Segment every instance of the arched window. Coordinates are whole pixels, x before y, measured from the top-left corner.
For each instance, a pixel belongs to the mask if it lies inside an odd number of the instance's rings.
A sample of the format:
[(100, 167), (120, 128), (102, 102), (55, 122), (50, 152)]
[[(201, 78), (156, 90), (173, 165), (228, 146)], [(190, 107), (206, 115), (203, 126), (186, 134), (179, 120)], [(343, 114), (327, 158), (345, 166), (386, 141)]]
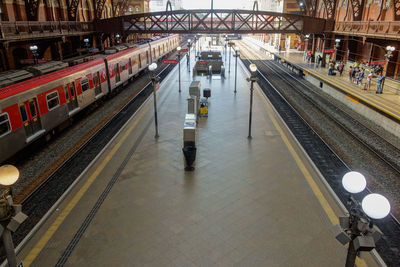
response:
[(136, 13), (140, 12), (140, 6), (135, 6), (135, 11)]

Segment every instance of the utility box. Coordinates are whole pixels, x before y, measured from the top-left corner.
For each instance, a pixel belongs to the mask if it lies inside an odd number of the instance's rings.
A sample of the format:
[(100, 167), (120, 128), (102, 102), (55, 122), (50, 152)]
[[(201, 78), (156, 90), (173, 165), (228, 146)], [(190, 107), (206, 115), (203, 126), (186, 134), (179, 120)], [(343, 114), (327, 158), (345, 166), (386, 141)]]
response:
[(195, 160), (196, 156), (196, 121), (197, 115), (193, 114), (186, 114), (185, 119), (183, 133), (183, 146), (182, 150), (184, 155), (185, 166), (185, 170), (189, 171), (193, 171), (194, 169), (193, 164)]
[(190, 120), (185, 120), (183, 132), (183, 140), (184, 146), (190, 145), (191, 146), (195, 146), (196, 136), (196, 121), (189, 119)]
[(198, 113), (199, 108), (198, 106), (199, 102), (196, 96), (191, 96), (193, 95), (189, 96), (187, 100), (188, 100), (188, 111), (186, 111), (190, 114), (194, 114), (197, 115)]
[(201, 86), (200, 81), (192, 81), (189, 87), (189, 95), (193, 96), (193, 95), (198, 97), (199, 99), (200, 97), (200, 88)]

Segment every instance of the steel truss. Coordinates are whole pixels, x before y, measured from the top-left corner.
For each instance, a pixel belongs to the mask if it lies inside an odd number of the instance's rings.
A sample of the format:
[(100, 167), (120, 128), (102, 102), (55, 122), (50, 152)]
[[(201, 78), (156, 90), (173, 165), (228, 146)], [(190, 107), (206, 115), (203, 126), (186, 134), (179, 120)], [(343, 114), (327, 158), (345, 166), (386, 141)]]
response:
[(333, 22), (324, 19), (294, 14), (277, 13), (264, 11), (226, 10), (214, 10), (183, 10), (160, 12), (144, 13), (99, 20), (95, 22), (95, 27), (99, 32), (110, 33), (118, 33), (124, 36), (135, 33), (207, 33), (211, 34), (226, 33), (240, 33), (244, 34), (259, 33), (320, 33), (333, 30)]

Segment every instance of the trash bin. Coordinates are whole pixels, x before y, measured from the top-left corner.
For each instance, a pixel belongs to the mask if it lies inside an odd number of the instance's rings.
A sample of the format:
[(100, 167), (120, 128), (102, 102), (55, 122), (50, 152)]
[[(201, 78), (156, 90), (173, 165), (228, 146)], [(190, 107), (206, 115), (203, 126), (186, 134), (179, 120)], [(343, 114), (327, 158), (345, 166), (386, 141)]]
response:
[(207, 88), (205, 89), (203, 89), (203, 97), (207, 98), (211, 97), (211, 89)]
[(196, 155), (196, 147), (194, 146), (186, 146), (182, 148), (183, 153), (185, 158), (186, 164), (185, 170), (194, 170), (194, 168), (192, 166), (193, 162), (195, 161)]

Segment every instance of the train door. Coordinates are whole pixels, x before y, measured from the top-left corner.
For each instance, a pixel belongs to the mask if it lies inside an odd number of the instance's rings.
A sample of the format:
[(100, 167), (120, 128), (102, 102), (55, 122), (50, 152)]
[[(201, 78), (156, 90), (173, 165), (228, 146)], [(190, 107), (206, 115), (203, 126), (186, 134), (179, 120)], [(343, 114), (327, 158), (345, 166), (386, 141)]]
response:
[(67, 102), (68, 110), (71, 111), (77, 108), (78, 108), (78, 102), (74, 82), (70, 82), (72, 83), (65, 85), (65, 90), (66, 98)]
[(140, 70), (142, 67), (141, 56), (139, 53), (138, 58), (139, 59), (138, 66)]
[(130, 76), (132, 73), (132, 60), (133, 59), (129, 58), (128, 67), (128, 72)]
[(120, 81), (120, 69), (119, 64), (118, 62), (115, 66), (115, 70), (114, 68), (115, 74), (115, 83), (121, 82)]
[(38, 131), (42, 130), (41, 121), (40, 122), (38, 107), (36, 98), (33, 98), (20, 104), (20, 113), (22, 122), (23, 122), (26, 134), (27, 137), (31, 136), (38, 132)]
[(93, 77), (95, 89), (95, 94), (96, 96), (102, 93), (101, 85), (100, 80), (100, 75), (99, 71), (97, 72), (93, 75), (94, 79)]

